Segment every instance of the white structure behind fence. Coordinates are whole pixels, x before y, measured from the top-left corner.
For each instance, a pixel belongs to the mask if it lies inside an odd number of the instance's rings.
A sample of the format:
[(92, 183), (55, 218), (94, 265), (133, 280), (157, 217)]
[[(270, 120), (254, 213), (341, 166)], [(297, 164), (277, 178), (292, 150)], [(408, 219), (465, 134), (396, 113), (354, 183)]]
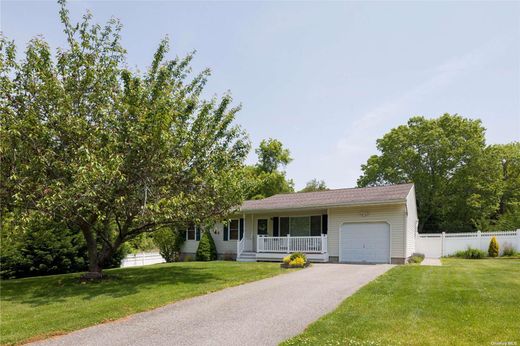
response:
[(416, 252), (425, 254), (426, 257), (437, 258), (451, 255), (460, 250), (465, 250), (469, 247), (483, 250), (487, 252), (491, 238), (495, 236), (499, 244), (500, 254), (506, 245), (514, 247), (518, 251), (520, 251), (520, 229), (515, 231), (493, 232), (456, 233), (419, 234), (417, 234), (416, 241)]
[(164, 263), (165, 259), (157, 252), (148, 252), (150, 253), (142, 252), (144, 253), (131, 254), (127, 255), (121, 262), (121, 267), (126, 267), (141, 266), (155, 264), (160, 263)]

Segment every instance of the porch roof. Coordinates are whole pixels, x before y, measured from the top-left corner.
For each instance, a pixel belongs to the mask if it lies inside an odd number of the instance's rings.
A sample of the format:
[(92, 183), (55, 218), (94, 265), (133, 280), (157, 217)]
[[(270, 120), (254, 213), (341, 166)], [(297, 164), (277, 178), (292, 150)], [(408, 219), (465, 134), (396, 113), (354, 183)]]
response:
[(400, 184), (394, 185), (360, 188), (349, 188), (312, 192), (300, 193), (280, 194), (259, 200), (251, 200), (245, 201), (240, 209), (241, 212), (267, 211), (332, 207), (339, 206), (348, 206), (378, 204), (405, 203), (408, 194), (413, 186), (413, 184)]

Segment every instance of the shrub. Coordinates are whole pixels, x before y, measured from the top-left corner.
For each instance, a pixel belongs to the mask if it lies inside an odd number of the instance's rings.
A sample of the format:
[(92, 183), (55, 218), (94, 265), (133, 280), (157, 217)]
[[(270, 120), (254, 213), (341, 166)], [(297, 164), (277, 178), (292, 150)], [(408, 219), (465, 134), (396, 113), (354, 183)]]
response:
[(424, 260), (425, 256), (424, 254), (416, 253), (415, 253), (408, 259), (408, 263), (420, 263)]
[(503, 251), (502, 256), (515, 256), (517, 253), (516, 249), (510, 244), (509, 243), (505, 243), (503, 247)]
[(291, 261), (291, 255), (288, 255), (283, 258), (283, 263), (285, 264), (289, 264)]
[(302, 258), (304, 262), (308, 262), (307, 261), (306, 255), (300, 252), (295, 252), (290, 255), (290, 260), (292, 261), (296, 259), (297, 258)]
[(296, 257), (296, 258), (290, 261), (289, 264), (292, 267), (304, 267), (304, 266), (306, 262), (303, 257)]
[(201, 236), (197, 250), (196, 255), (196, 261), (212, 261), (217, 259), (217, 252), (215, 244), (210, 232), (204, 231)]
[[(12, 220), (3, 220), (2, 225), (1, 240), (2, 246), (0, 252), (0, 277), (5, 279), (60, 274), (84, 271), (88, 269), (88, 263), (87, 248), (83, 236), (79, 233), (72, 231), (62, 223), (53, 220), (35, 213), (22, 223), (17, 224)], [(128, 246), (122, 246), (112, 255), (105, 268), (119, 267), (122, 259), (128, 254)]]
[(468, 247), (467, 250), (461, 251), (457, 251), (453, 256), (468, 259), (481, 259), (485, 257), (486, 257), (486, 252), (479, 249), (476, 249)]
[(490, 242), (488, 250), (488, 255), (491, 257), (497, 257), (499, 254), (499, 245), (497, 241), (495, 236), (493, 236)]
[(172, 228), (164, 228), (153, 233), (153, 238), (154, 242), (157, 246), (162, 257), (169, 263), (179, 261), (180, 253), (181, 248), (184, 241), (184, 235), (177, 230)]

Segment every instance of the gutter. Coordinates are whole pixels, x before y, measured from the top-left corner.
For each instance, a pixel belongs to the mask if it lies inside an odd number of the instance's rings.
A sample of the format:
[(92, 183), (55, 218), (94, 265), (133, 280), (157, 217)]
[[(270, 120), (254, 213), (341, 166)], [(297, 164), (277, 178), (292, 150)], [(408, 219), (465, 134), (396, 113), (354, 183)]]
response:
[(318, 209), (324, 209), (342, 207), (368, 206), (390, 205), (393, 204), (406, 204), (406, 198), (404, 199), (382, 201), (356, 202), (336, 204), (325, 204), (305, 206), (300, 207), (278, 208), (269, 208), (241, 209), (239, 211), (244, 213), (261, 212), (278, 212), (299, 210)]

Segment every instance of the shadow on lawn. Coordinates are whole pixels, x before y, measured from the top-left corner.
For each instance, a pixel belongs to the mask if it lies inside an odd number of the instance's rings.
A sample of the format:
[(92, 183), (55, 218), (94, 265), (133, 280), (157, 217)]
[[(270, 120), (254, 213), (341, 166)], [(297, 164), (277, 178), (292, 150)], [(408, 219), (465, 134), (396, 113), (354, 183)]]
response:
[(102, 295), (109, 296), (113, 298), (128, 296), (158, 286), (174, 286), (184, 284), (202, 284), (222, 280), (221, 276), (215, 275), (214, 271), (205, 266), (182, 266), (167, 264), (151, 266), (119, 269), (105, 271), (106, 278), (98, 282), (81, 283), (79, 279), (81, 273), (22, 279), (16, 280), (1, 280), (2, 300), (17, 302), (38, 306), (60, 302), (64, 302), (71, 298), (89, 300)]

